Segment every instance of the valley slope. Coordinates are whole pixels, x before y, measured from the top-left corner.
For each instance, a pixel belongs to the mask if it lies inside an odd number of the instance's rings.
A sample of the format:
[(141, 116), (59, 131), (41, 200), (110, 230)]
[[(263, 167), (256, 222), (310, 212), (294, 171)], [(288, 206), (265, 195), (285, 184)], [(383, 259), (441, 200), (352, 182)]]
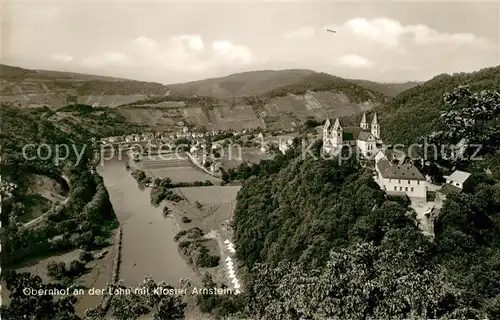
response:
[(41, 70), (32, 70), (4, 65), (0, 65), (0, 102), (20, 107), (44, 107), (57, 108), (71, 103), (92, 104), (115, 107), (119, 105), (156, 96), (162, 96), (168, 94), (168, 88), (158, 83), (137, 81), (118, 78), (64, 72)]
[[(386, 101), (388, 97), (374, 89), (377, 85), (371, 82), (350, 81), (324, 73), (319, 73), (309, 70), (292, 69), (288, 70), (266, 70), (238, 73), (223, 77), (170, 85), (166, 86), (158, 83), (136, 81), (125, 79), (54, 71), (36, 70), (0, 65), (0, 102), (18, 107), (46, 107), (56, 109), (73, 103), (115, 108), (130, 122), (139, 125), (146, 125), (154, 130), (163, 130), (171, 128), (174, 124), (202, 127), (209, 130), (237, 130), (257, 128), (268, 128), (274, 130), (286, 130), (293, 129), (308, 119), (322, 121), (328, 117), (345, 117), (368, 111)], [(381, 89), (392, 85), (378, 84)]]
[(377, 91), (369, 89), (332, 75), (305, 70), (284, 70), (280, 71), (259, 71), (235, 74), (222, 78), (211, 79), (169, 86), (172, 90), (169, 96), (129, 104), (121, 111), (131, 122), (138, 123), (145, 121), (160, 128), (167, 124), (164, 119), (170, 119), (172, 124), (183, 121), (194, 126), (203, 127), (210, 130), (265, 128), (273, 130), (292, 130), (308, 119), (322, 121), (329, 117), (346, 117), (368, 111), (388, 100), (386, 96)]

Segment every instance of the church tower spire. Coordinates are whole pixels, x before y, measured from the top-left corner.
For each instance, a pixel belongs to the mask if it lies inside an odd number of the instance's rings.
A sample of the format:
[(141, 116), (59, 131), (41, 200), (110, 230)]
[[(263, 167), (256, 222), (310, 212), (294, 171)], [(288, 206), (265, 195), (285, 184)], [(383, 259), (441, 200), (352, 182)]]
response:
[(331, 123), (329, 118), (327, 118), (324, 125), (323, 130), (323, 138), (324, 140), (330, 138), (328, 137), (329, 135), (329, 131)]
[(369, 130), (369, 126), (367, 121), (366, 118), (366, 113), (363, 113), (363, 115), (361, 121), (360, 126), (362, 130)]
[(333, 126), (331, 133), (332, 140), (332, 144), (335, 148), (336, 147), (342, 146), (343, 142), (343, 128), (341, 127), (339, 119), (337, 118)]
[(380, 139), (380, 126), (378, 122), (377, 115), (375, 112), (371, 123), (371, 133), (374, 137), (376, 139)]

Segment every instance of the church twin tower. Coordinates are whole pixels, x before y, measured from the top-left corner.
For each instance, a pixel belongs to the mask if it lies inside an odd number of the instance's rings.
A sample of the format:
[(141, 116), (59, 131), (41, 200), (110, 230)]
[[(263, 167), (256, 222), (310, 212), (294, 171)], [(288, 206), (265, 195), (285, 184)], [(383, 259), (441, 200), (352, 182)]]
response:
[[(377, 115), (375, 112), (371, 123), (371, 133), (374, 137), (375, 139), (379, 140), (380, 138), (380, 126), (378, 122)], [(361, 121), (360, 126), (364, 132), (369, 130), (369, 127), (366, 118), (366, 113), (364, 113)]]
[[(335, 148), (343, 145), (345, 141), (344, 140), (344, 130), (341, 125), (338, 117), (332, 127), (329, 119), (326, 120), (323, 130), (323, 137), (324, 145), (328, 147)], [(347, 140), (355, 139), (356, 141), (369, 139), (370, 133), (373, 140), (378, 141), (380, 140), (380, 126), (377, 118), (377, 114), (375, 113), (371, 122), (371, 126), (367, 123), (366, 113), (364, 113), (361, 120), (360, 125), (361, 132), (359, 132), (359, 127), (356, 131), (360, 133), (354, 134), (353, 138)], [(353, 131), (351, 130), (347, 129), (347, 131)]]

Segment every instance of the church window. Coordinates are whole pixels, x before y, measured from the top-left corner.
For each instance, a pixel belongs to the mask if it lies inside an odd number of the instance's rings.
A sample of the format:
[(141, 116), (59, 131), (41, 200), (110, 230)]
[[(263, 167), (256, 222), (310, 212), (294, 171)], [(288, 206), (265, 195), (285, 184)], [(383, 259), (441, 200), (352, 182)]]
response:
[(397, 191), (397, 187), (395, 185), (394, 190), (395, 191)]
[(411, 188), (411, 192), (414, 192), (414, 188), (412, 186)]
[(408, 187), (405, 187), (405, 192), (407, 192), (408, 191)]
[(398, 183), (399, 184), (401, 184), (401, 180), (399, 178)]
[(340, 136), (341, 135), (339, 131), (338, 136)]
[(411, 182), (411, 180), (408, 180), (408, 184), (412, 183)]
[(421, 184), (420, 183), (420, 181), (417, 181), (417, 185)]

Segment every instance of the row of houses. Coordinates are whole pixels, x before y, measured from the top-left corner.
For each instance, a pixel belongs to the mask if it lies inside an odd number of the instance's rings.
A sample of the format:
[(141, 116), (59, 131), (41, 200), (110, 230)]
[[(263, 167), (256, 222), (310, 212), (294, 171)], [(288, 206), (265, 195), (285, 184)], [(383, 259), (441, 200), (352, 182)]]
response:
[(115, 136), (104, 138), (100, 141), (104, 144), (108, 143), (133, 142), (142, 142), (154, 140), (159, 140), (163, 141), (170, 140), (174, 140), (184, 138), (190, 139), (203, 138), (211, 135), (215, 135), (219, 132), (211, 132), (207, 133), (197, 132), (190, 132), (188, 128), (185, 127), (182, 131), (174, 132), (149, 132), (139, 133), (122, 136)]
[[(113, 136), (104, 138), (100, 141), (104, 144), (108, 143), (133, 142), (143, 142), (153, 140), (159, 140), (163, 141), (181, 139), (183, 138), (188, 139), (203, 139), (209, 137), (213, 137), (223, 133), (223, 131), (217, 130), (208, 131), (204, 132), (196, 131), (192, 131), (187, 127), (182, 128), (184, 129), (174, 132), (147, 132), (127, 135), (125, 136)], [(245, 130), (241, 131), (233, 131), (234, 136), (238, 136), (247, 134), (249, 130)]]

